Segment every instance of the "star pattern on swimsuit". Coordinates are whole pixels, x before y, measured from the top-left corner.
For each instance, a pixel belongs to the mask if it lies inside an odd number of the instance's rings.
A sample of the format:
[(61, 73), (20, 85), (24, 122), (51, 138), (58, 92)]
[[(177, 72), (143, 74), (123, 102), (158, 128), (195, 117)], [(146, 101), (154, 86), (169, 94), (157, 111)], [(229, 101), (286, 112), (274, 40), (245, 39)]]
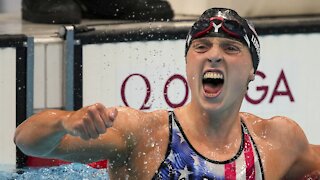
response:
[(175, 153), (172, 152), (172, 149), (168, 157), (168, 161), (169, 160), (172, 162), (176, 161), (175, 160)]
[(181, 143), (185, 142), (185, 140), (182, 134), (181, 133), (177, 133), (177, 134), (180, 138), (180, 143), (183, 144)]
[(184, 168), (185, 169), (179, 170), (178, 170), (180, 174), (179, 179), (186, 179), (184, 180), (190, 179), (188, 178), (190, 174), (193, 174), (193, 172), (189, 171), (186, 165)]
[(192, 159), (193, 157), (194, 163), (195, 166), (199, 166), (200, 165), (200, 161), (198, 156), (194, 155), (191, 155)]

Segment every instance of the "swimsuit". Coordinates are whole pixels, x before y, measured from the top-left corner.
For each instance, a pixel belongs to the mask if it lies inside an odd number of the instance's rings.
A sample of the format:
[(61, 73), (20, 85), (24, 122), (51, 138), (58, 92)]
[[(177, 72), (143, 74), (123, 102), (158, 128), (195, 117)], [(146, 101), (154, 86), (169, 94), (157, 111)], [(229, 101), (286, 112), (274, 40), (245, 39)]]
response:
[(158, 170), (153, 178), (154, 180), (161, 179), (165, 180), (170, 179), (178, 180), (183, 179), (196, 179), (219, 180), (227, 179), (228, 180), (245, 179), (249, 180), (260, 179), (264, 179), (263, 169), (259, 153), (255, 144), (245, 124), (241, 120), (242, 134), (242, 140), (238, 153), (232, 158), (225, 161), (217, 161), (209, 159), (205, 157), (195, 150), (188, 140), (173, 112), (169, 112), (169, 117), (170, 139), (166, 154), (165, 159), (161, 164)]

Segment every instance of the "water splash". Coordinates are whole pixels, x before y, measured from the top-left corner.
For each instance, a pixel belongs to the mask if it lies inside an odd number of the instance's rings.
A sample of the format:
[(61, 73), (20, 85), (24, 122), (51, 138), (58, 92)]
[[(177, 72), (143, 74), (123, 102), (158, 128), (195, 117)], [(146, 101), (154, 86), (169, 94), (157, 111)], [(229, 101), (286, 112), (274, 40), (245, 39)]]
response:
[(96, 169), (84, 164), (77, 163), (73, 163), (71, 164), (58, 166), (46, 168), (33, 168), (23, 169), (22, 172), (24, 173), (12, 172), (0, 172), (0, 179), (4, 179), (27, 180), (32, 179), (43, 180), (53, 180), (60, 179), (77, 180), (81, 179), (100, 180), (109, 180), (109, 176), (106, 169)]

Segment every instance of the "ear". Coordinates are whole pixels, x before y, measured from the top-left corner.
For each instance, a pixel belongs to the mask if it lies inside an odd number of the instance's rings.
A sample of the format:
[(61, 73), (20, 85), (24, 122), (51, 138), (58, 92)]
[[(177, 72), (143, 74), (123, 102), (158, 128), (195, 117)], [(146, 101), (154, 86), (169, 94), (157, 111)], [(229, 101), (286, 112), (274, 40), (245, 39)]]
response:
[(255, 78), (254, 68), (251, 68), (249, 76), (249, 81), (253, 81)]

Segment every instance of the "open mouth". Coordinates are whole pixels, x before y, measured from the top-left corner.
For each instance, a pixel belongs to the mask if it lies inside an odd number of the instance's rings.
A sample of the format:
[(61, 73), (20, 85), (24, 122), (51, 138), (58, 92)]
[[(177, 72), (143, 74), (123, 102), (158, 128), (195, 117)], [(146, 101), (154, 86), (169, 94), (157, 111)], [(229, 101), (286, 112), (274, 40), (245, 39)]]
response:
[(203, 85), (204, 93), (205, 91), (206, 96), (213, 97), (217, 96), (220, 94), (222, 87), (224, 83), (224, 77), (222, 73), (218, 71), (208, 71), (204, 73), (202, 81)]

